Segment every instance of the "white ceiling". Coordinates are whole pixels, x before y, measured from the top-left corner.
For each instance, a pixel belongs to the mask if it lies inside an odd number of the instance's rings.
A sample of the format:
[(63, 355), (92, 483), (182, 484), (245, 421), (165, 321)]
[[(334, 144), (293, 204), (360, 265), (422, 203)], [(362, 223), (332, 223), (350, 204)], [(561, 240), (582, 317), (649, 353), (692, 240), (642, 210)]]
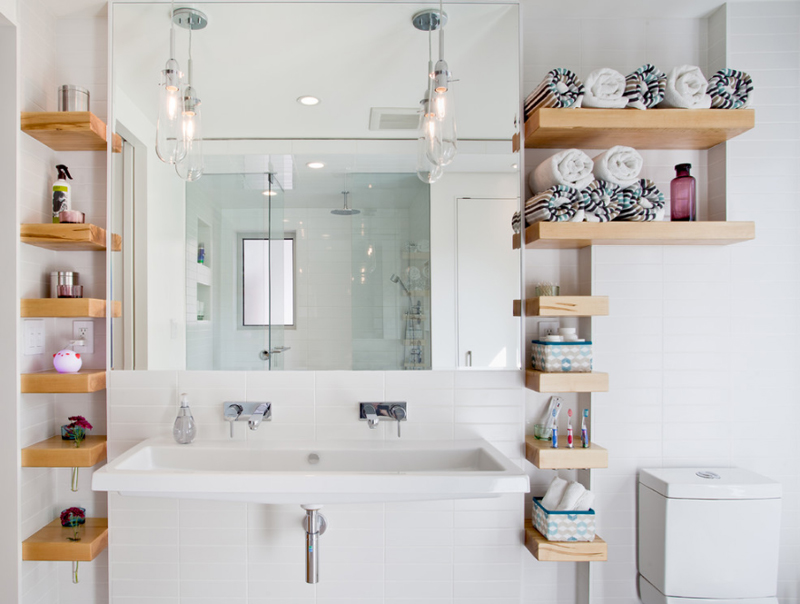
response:
[[(411, 15), (427, 5), (407, 3), (191, 3), (209, 16), (209, 27), (194, 34), (194, 84), (202, 101), (204, 138), (412, 138), (415, 131), (369, 131), (370, 107), (416, 108), (426, 84), (428, 36), (411, 25)], [(447, 5), (446, 56), (455, 79), (459, 139), (510, 139), (519, 96), (517, 5), (468, 3)], [(169, 4), (134, 3), (114, 5), (114, 82), (154, 122), (159, 78), (168, 54)], [(188, 32), (178, 28), (178, 61), (186, 69)], [(315, 95), (323, 101), (316, 107), (303, 107), (295, 101), (300, 95)]]

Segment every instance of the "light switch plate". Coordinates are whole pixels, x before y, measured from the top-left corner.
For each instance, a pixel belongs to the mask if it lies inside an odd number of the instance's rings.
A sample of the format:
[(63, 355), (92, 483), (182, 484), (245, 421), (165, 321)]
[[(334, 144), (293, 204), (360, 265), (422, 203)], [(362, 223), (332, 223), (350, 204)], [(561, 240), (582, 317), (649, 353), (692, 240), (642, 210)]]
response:
[(24, 355), (28, 356), (44, 354), (45, 336), (45, 320), (24, 320)]
[(559, 321), (540, 321), (538, 324), (538, 334), (540, 340), (549, 335), (558, 335), (558, 330), (560, 325)]
[(90, 320), (91, 321), (73, 321), (73, 340), (84, 340), (84, 345), (75, 345), (74, 348), (75, 352), (90, 354), (94, 352), (94, 322)]

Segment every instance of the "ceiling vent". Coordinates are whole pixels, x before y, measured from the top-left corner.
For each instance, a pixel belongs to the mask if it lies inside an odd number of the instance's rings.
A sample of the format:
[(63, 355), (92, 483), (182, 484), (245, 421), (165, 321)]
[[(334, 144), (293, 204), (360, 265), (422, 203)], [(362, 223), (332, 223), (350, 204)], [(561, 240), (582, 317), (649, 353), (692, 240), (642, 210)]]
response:
[(370, 113), (370, 119), (369, 130), (416, 130), (419, 126), (419, 110), (415, 108), (382, 108), (372, 107)]

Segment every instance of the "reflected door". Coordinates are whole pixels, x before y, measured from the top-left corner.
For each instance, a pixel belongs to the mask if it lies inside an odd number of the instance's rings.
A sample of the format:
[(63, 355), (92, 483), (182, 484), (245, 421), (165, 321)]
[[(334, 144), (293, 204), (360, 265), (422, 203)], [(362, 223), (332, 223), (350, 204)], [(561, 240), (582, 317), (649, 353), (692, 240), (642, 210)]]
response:
[[(457, 200), (457, 301), (458, 349), (457, 368), (515, 369), (519, 367), (519, 318), (512, 316), (512, 300), (519, 298), (520, 265), (519, 250), (513, 250), (510, 243), (512, 217), (518, 206), (518, 199), (482, 199), (462, 198)], [(486, 241), (503, 243), (488, 245)]]

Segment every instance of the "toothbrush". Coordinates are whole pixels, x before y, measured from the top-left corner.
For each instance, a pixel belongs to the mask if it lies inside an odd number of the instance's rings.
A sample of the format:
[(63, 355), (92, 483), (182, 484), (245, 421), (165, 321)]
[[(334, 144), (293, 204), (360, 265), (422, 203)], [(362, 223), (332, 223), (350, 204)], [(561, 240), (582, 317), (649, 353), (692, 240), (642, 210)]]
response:
[(589, 448), (589, 439), (587, 423), (589, 413), (589, 409), (584, 409), (583, 413), (583, 417), (581, 427), (581, 439), (583, 448)]
[(572, 409), (568, 409), (568, 415), (567, 440), (567, 448), (573, 448), (573, 430), (571, 420), (573, 414)]
[(558, 411), (555, 407), (552, 412), (552, 435), (551, 448), (558, 448), (558, 440), (557, 419)]

